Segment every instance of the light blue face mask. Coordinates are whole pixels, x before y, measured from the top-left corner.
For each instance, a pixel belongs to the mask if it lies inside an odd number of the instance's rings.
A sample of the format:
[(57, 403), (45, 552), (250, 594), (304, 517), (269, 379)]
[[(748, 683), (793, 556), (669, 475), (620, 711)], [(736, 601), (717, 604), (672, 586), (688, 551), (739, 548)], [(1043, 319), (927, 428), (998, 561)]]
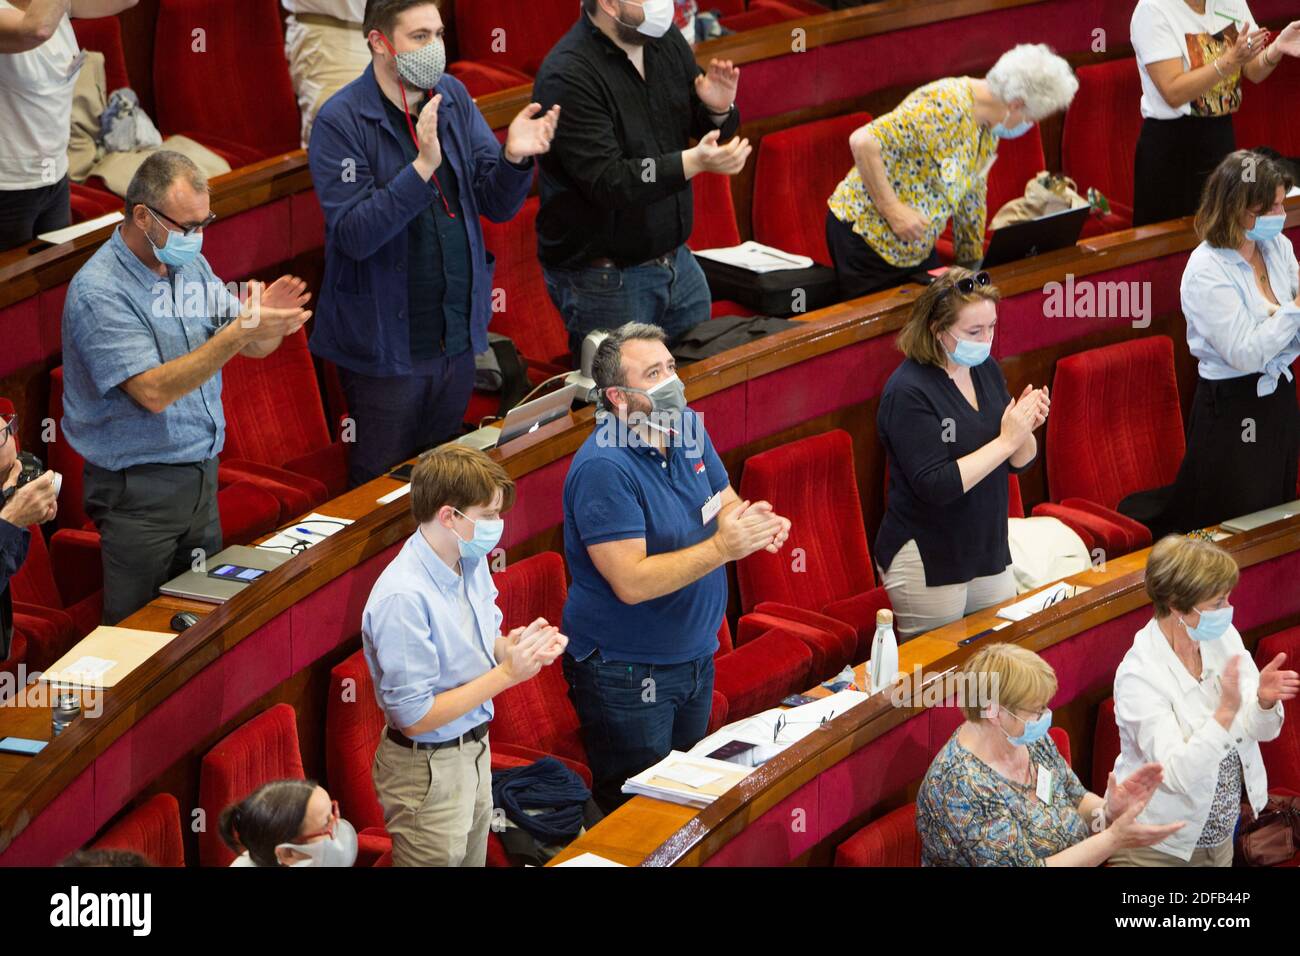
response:
[(1199, 625), (1194, 628), (1190, 627), (1180, 618), (1188, 636), (1197, 641), (1213, 641), (1222, 637), (1231, 625), (1234, 609), (1231, 605), (1223, 608), (1201, 611)]
[(457, 536), (460, 554), (465, 558), (476, 559), (485, 557), (496, 548), (503, 534), (504, 523), (503, 519), (471, 519), (457, 509), (453, 509), (459, 515), (474, 524), (474, 536), (469, 542)]
[(1016, 746), (1031, 745), (1046, 736), (1052, 723), (1052, 710), (1048, 707), (1035, 721), (1025, 721), (1010, 711), (1004, 711), (1014, 718), (1021, 721), (1024, 725), (1024, 730), (1020, 736), (1007, 735), (1009, 743)]
[(1261, 215), (1256, 217), (1254, 228), (1245, 231), (1245, 237), (1249, 240), (1255, 242), (1266, 242), (1276, 237), (1282, 233), (1286, 218), (1285, 214), (1276, 215)]
[(978, 342), (962, 339), (952, 336), (956, 344), (956, 348), (951, 351), (945, 350), (950, 358), (959, 365), (973, 367), (980, 365), (990, 357), (992, 342)]
[[(994, 125), (991, 130), (992, 135), (1000, 139), (1015, 139), (1021, 137), (1027, 133), (1034, 125), (1031, 121), (1025, 120), (1014, 127), (1008, 128), (1001, 122)], [(1009, 109), (1007, 115), (1009, 116), (1011, 111)]]
[(188, 235), (169, 230), (152, 210), (145, 208), (167, 232), (167, 242), (160, 248), (145, 234), (159, 263), (175, 268), (181, 268), (193, 262), (200, 253), (204, 235), (200, 232)]

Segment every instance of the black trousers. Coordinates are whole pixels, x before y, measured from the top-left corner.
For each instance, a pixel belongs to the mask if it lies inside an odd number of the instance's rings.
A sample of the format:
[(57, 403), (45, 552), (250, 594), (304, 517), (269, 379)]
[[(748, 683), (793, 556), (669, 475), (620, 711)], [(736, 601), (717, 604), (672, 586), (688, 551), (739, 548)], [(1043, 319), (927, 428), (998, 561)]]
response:
[(897, 286), (907, 282), (914, 273), (935, 268), (941, 265), (937, 252), (932, 250), (930, 256), (919, 265), (904, 267), (893, 266), (886, 261), (860, 236), (828, 210), (826, 221), (826, 238), (837, 275), (841, 300), (854, 298)]
[(38, 234), (67, 227), (71, 220), (69, 180), (66, 175), (61, 181), (52, 185), (28, 190), (0, 190), (0, 252), (26, 244)]
[(217, 501), (217, 459), (199, 463), (170, 465), (152, 464), (134, 466), (118, 471), (105, 470), (87, 462), (84, 471), (85, 510), (101, 534), (104, 581), (104, 624), (116, 624), (153, 600), (162, 584), (192, 568), (199, 550), (206, 562), (223, 548)]
[(1198, 380), (1188, 427), (1186, 454), (1173, 485), (1132, 494), (1119, 503), (1118, 511), (1150, 527), (1154, 541), (1168, 533), (1182, 533), (1295, 500), (1300, 427), (1295, 383), (1280, 377), (1274, 394), (1260, 398), (1256, 392), (1256, 374), (1221, 381)]
[(1205, 181), (1222, 160), (1236, 148), (1231, 116), (1215, 117), (1186, 116), (1173, 120), (1144, 119), (1136, 149), (1134, 163), (1134, 225), (1139, 226), (1192, 215), (1197, 211)]

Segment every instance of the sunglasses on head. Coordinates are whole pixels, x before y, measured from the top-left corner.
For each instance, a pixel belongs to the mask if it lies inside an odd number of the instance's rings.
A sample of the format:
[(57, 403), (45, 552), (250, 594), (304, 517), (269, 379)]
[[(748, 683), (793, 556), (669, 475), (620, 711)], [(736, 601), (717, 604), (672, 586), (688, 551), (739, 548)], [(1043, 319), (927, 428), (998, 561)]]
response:
[(967, 295), (971, 294), (977, 286), (984, 287), (991, 285), (991, 277), (987, 271), (981, 271), (971, 276), (958, 279), (953, 286), (960, 294)]

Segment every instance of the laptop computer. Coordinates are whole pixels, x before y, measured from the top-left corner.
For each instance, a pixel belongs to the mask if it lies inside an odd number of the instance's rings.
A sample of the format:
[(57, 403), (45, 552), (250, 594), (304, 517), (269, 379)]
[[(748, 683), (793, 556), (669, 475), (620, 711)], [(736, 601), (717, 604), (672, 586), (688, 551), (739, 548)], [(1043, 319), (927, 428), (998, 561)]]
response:
[(1300, 514), (1300, 499), (1291, 502), (1220, 522), (1220, 527), (1224, 530), (1238, 533), (1253, 530), (1267, 524)]
[(230, 565), (235, 569), (228, 578), (219, 579), (210, 576), (207, 572), (189, 571), (165, 583), (159, 590), (162, 594), (221, 605), (248, 587), (252, 575), (245, 573), (244, 569), (268, 572), (273, 570), (291, 558), (290, 554), (252, 547), (232, 546), (207, 559), (207, 567), (210, 572)]
[(483, 450), (502, 446), (568, 414), (577, 390), (574, 385), (567, 385), (562, 388), (529, 402), (517, 406), (509, 411), (500, 426), (488, 426), (456, 439), (456, 443)]
[(1006, 226), (994, 231), (982, 264), (985, 269), (1075, 245), (1092, 210), (1087, 206), (1055, 212), (1036, 219)]

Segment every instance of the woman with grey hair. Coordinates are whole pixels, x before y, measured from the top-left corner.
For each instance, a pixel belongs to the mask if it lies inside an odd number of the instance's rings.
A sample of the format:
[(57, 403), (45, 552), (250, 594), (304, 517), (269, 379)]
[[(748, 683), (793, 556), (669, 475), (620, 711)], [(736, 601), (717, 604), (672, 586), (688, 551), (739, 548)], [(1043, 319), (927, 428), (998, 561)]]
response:
[(939, 266), (934, 244), (951, 217), (957, 263), (973, 268), (983, 259), (988, 175), (1001, 140), (1021, 137), (1036, 123), (1067, 108), (1079, 86), (1068, 63), (1046, 46), (1025, 44), (1006, 51), (984, 78), (960, 77), (940, 79), (913, 91), (899, 106), (856, 130), (849, 138), (855, 164), (828, 200), (827, 240), (845, 299), (897, 285), (914, 272)]

